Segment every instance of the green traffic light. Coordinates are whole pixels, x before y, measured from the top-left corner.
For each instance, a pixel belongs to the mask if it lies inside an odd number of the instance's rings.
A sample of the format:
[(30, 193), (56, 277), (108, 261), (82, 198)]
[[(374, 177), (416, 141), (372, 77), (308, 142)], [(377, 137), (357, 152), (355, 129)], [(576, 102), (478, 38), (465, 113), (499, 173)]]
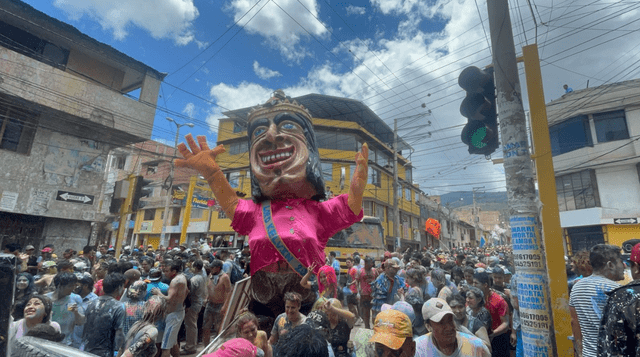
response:
[(488, 143), (483, 142), (487, 136), (487, 128), (485, 127), (481, 127), (471, 133), (471, 144), (473, 147), (481, 149), (488, 145), (486, 144)]

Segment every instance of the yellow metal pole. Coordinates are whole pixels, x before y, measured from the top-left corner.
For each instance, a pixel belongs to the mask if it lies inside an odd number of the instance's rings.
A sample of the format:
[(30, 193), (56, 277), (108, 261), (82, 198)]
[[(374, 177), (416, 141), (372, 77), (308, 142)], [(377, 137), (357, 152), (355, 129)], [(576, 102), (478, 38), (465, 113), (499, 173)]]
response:
[(539, 195), (542, 206), (541, 218), (547, 270), (549, 277), (551, 304), (558, 356), (573, 356), (573, 343), (567, 338), (572, 335), (571, 322), (568, 306), (568, 285), (564, 258), (563, 237), (560, 222), (554, 171), (546, 109), (537, 44), (523, 46), (523, 52), (531, 119), (531, 126), (533, 141), (533, 155), (538, 183)]
[(180, 244), (182, 244), (186, 241), (187, 229), (189, 224), (192, 205), (194, 189), (196, 185), (197, 180), (198, 180), (197, 176), (192, 176), (190, 179), (190, 183), (187, 194), (187, 198), (185, 204), (185, 208), (182, 223), (181, 229)]
[(122, 246), (125, 237), (124, 236), (126, 229), (127, 219), (127, 215), (131, 213), (131, 204), (135, 188), (137, 181), (137, 177), (134, 175), (129, 175), (127, 179), (129, 183), (128, 193), (126, 198), (123, 203), (120, 210), (120, 219), (118, 228), (118, 232), (116, 240), (116, 258), (119, 256)]

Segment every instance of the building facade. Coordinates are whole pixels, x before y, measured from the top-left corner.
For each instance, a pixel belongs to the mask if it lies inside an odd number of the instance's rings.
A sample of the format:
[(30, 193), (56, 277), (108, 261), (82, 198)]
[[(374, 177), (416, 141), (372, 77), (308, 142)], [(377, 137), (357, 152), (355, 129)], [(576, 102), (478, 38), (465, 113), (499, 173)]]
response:
[(626, 240), (640, 237), (640, 117), (640, 79), (578, 90), (564, 95), (559, 99), (547, 104), (547, 110), (561, 225), (563, 229), (567, 253), (591, 248), (595, 244), (606, 242), (620, 246)]
[(109, 206), (105, 194), (109, 152), (114, 148), (145, 140), (151, 136), (160, 82), (163, 74), (83, 34), (73, 27), (50, 17), (17, 0), (7, 0), (0, 4), (0, 87), (0, 163), (3, 173), (0, 182), (0, 239), (3, 244), (13, 241), (38, 247), (51, 243), (58, 248), (71, 248), (79, 250), (98, 236), (97, 226), (104, 222), (109, 212)]

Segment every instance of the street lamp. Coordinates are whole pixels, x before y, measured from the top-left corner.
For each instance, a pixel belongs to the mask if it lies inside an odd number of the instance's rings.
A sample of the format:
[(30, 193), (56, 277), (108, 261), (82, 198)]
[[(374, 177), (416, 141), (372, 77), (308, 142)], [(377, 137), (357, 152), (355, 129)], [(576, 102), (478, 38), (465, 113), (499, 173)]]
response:
[(170, 163), (170, 171), (167, 189), (167, 193), (164, 210), (163, 224), (162, 229), (160, 243), (161, 245), (165, 246), (169, 243), (166, 240), (166, 232), (168, 217), (168, 211), (171, 200), (171, 190), (173, 181), (174, 173), (174, 161), (176, 157), (176, 154), (179, 137), (179, 131), (182, 126), (194, 127), (194, 123), (188, 123), (180, 124), (171, 118), (167, 117), (165, 118), (176, 125), (176, 132), (174, 144), (174, 153)]

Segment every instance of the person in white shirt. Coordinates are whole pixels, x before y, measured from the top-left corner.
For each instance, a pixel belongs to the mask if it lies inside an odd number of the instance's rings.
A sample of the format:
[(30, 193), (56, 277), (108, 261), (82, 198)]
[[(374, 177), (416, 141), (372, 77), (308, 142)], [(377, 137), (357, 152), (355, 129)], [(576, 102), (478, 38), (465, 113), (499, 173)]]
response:
[(460, 357), (464, 356), (477, 357), (490, 357), (491, 354), (488, 349), (480, 339), (474, 336), (463, 333), (457, 331), (454, 320), (454, 315), (450, 307), (444, 300), (437, 298), (431, 298), (423, 305), (422, 312), (424, 320), (428, 328), (431, 332), (426, 335), (418, 337), (415, 341), (416, 347), (415, 357), (440, 357), (451, 356)]

